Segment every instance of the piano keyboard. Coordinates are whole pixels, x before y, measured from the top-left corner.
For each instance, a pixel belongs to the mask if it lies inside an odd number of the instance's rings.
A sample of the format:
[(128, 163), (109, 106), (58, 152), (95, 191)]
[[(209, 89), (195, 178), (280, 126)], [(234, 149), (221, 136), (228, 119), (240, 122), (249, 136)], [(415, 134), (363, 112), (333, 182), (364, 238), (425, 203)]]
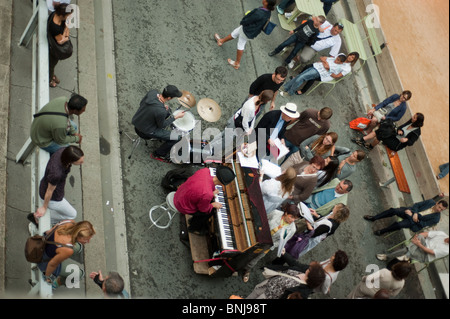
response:
[[(228, 214), (228, 205), (224, 193), (222, 185), (217, 185), (215, 186), (219, 193), (219, 194), (215, 196), (215, 201), (222, 204), (222, 208), (217, 210), (217, 219), (219, 230), (222, 249), (227, 250), (232, 250), (236, 249), (231, 228), (230, 221)], [(210, 176), (216, 176), (216, 168), (210, 168)]]

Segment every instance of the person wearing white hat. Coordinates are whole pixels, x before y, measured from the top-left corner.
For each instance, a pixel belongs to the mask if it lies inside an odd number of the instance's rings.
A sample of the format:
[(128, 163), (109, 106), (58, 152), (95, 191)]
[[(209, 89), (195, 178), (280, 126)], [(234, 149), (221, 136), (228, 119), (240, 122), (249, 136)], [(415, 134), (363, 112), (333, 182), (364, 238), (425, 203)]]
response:
[[(266, 152), (258, 151), (258, 155), (264, 154), (269, 155), (270, 153), (270, 146), (275, 146), (274, 142), (276, 138), (279, 138), (284, 145), (284, 140), (283, 136), (287, 126), (295, 122), (300, 116), (300, 114), (297, 110), (297, 105), (293, 103), (286, 103), (286, 105), (281, 106), (279, 110), (270, 111), (265, 114), (261, 119), (258, 124), (256, 128), (256, 134), (258, 145), (258, 149), (261, 150), (262, 148), (266, 150)], [(264, 138), (265, 140), (265, 145), (260, 145), (260, 138), (262, 141), (263, 138), (261, 134), (265, 134)]]

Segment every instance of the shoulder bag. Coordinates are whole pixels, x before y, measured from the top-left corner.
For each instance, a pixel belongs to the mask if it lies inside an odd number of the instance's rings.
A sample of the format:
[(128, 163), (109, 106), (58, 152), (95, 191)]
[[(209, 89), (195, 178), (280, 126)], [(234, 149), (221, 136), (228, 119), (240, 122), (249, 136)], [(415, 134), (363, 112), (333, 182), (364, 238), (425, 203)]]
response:
[(49, 27), (54, 15), (54, 13), (53, 13), (49, 16), (47, 24), (47, 36), (49, 47), (49, 54), (51, 54), (59, 60), (64, 60), (72, 56), (73, 51), (73, 47), (72, 43), (70, 39), (63, 44), (61, 45), (56, 42), (55, 38), (51, 35)]
[(56, 227), (54, 227), (52, 231), (48, 234), (44, 236), (40, 235), (35, 235), (28, 238), (25, 245), (25, 257), (28, 262), (33, 263), (39, 263), (43, 261), (44, 252), (46, 244), (52, 244), (59, 245), (73, 249), (73, 246), (69, 244), (63, 244), (56, 242), (47, 240), (50, 236), (62, 223), (61, 223)]

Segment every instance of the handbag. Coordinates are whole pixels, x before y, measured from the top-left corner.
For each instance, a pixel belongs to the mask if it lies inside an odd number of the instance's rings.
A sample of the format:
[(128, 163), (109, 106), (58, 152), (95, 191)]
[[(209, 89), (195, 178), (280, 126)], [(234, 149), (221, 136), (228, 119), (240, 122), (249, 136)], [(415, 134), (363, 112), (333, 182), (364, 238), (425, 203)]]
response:
[(56, 42), (55, 38), (51, 35), (50, 30), (50, 20), (51, 22), (55, 13), (53, 13), (49, 16), (47, 24), (47, 36), (49, 47), (49, 53), (59, 60), (64, 60), (72, 56), (73, 51), (73, 47), (72, 43), (70, 39), (63, 44), (61, 45)]
[(43, 261), (45, 247), (47, 243), (52, 244), (59, 245), (73, 249), (72, 245), (57, 243), (59, 242), (49, 241), (47, 240), (50, 236), (57, 228), (57, 227), (63, 223), (59, 223), (58, 226), (54, 227), (52, 231), (48, 234), (44, 236), (40, 235), (35, 235), (28, 238), (25, 244), (25, 250), (24, 248), (25, 256), (26, 260), (31, 263), (39, 263)]
[(367, 128), (368, 124), (372, 121), (370, 119), (363, 117), (359, 117), (349, 122), (349, 126), (350, 128), (358, 131), (362, 131)]
[(270, 19), (269, 19), (263, 28), (263, 31), (266, 35), (270, 35), (274, 29), (274, 28), (278, 25), (270, 21)]
[(314, 234), (314, 230), (310, 231), (299, 234), (295, 234), (286, 244), (284, 248), (285, 248), (286, 252), (296, 259), (298, 259), (301, 253), (307, 246), (311, 238)]

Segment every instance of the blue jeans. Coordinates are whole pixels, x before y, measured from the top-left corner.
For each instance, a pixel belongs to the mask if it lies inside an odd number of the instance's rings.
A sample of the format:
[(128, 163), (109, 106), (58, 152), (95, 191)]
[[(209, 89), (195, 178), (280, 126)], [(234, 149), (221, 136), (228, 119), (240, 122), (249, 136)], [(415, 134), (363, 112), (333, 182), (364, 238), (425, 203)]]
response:
[(294, 3), (296, 1), (294, 0), (282, 0), (278, 6), (280, 8), (284, 11), (286, 8), (287, 7)]
[(449, 163), (446, 163), (439, 166), (440, 173), (438, 175), (439, 179), (441, 179), (445, 177), (449, 172)]
[(297, 54), (305, 45), (305, 43), (304, 42), (300, 42), (295, 34), (293, 34), (276, 48), (275, 48), (274, 52), (277, 53), (281, 52), (284, 48), (292, 44), (295, 44), (293, 49), (286, 59), (285, 58), (285, 63), (290, 63), (291, 61)]
[(290, 95), (294, 95), (295, 93), (302, 84), (306, 81), (317, 79), (321, 80), (320, 79), (320, 75), (318, 71), (313, 67), (307, 69), (303, 72), (285, 84), (284, 88)]

